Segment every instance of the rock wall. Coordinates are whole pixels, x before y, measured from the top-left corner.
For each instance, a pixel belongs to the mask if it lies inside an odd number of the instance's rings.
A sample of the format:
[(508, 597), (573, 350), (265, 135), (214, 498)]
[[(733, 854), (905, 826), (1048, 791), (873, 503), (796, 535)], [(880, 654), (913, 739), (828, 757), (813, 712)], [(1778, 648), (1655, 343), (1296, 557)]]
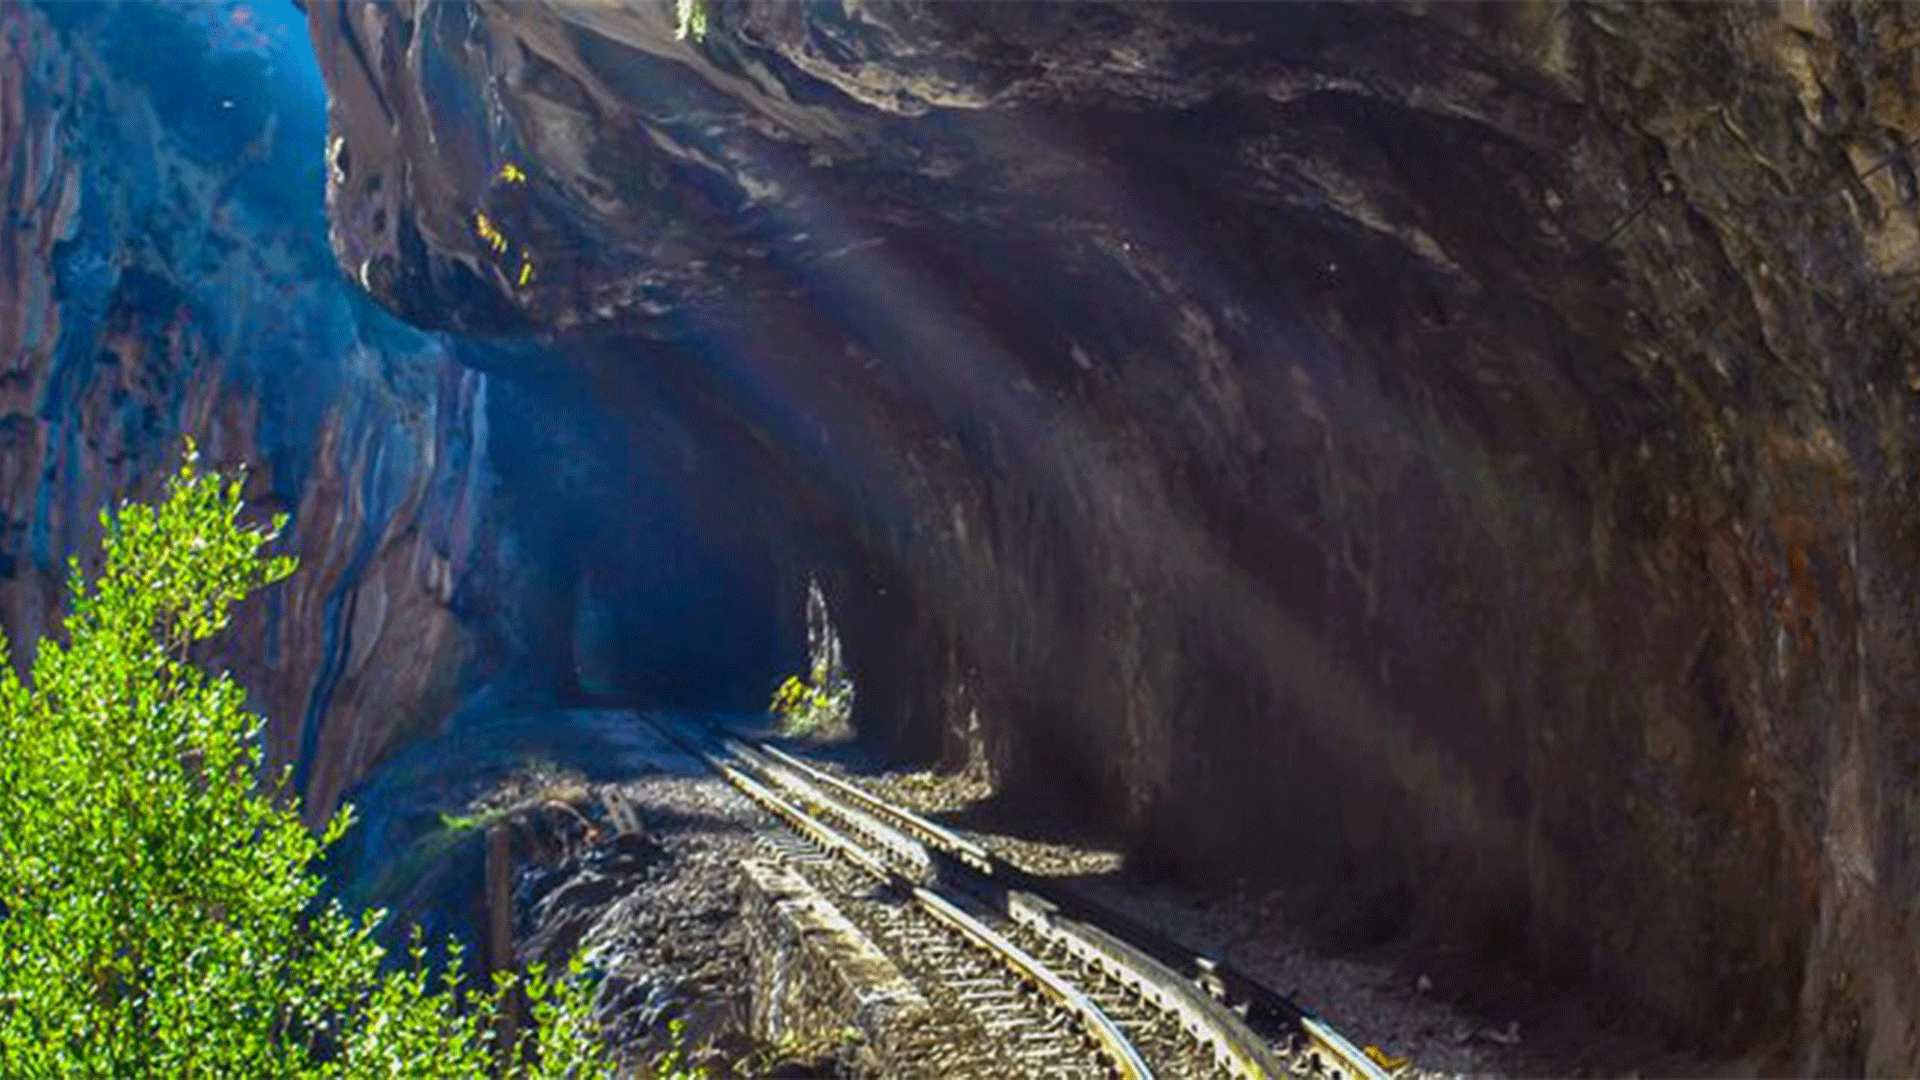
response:
[[(191, 435), (211, 465), (249, 468), (248, 501), (263, 513), (287, 511), (300, 572), (247, 607), (221, 653), (267, 718), (271, 764), (291, 767), (314, 815), (408, 738), (442, 729), (456, 706), (506, 707), (507, 698), (469, 695), (492, 680), (509, 678), (524, 705), (576, 699), (722, 704), (762, 700), (783, 645), (754, 590), (773, 588), (770, 576), (690, 541), (682, 503), (709, 481), (699, 439), (688, 441), (674, 467), (586, 452), (597, 416), (581, 400), (478, 370), (510, 354), (522, 376), (544, 355), (532, 342), (475, 346), (408, 328), (364, 300), (327, 257), (323, 97), (302, 37), (291, 35), (291, 51), (269, 49), (272, 24), (242, 4), (56, 5), (0, 6), (0, 473), (0, 623), (22, 664), (62, 612), (66, 558), (97, 550), (99, 508), (124, 497), (152, 497)], [(261, 47), (234, 47), (234, 26)]]
[(317, 111), (259, 54), (213, 50), (174, 10), (85, 5), (9, 6), (0, 11), (0, 175), (8, 226), (0, 240), (0, 430), (0, 569), (0, 619), (21, 663), (63, 612), (66, 557), (98, 549), (99, 509), (124, 497), (152, 497), (191, 435), (213, 466), (248, 466), (251, 505), (293, 515), (288, 547), (302, 559), (298, 576), (248, 606), (220, 657), (236, 669), (266, 716), (272, 764), (291, 765), (315, 808), (324, 807), (408, 725), (426, 722), (450, 706), (472, 642), (448, 604), (471, 558), (482, 501), (487, 377), (455, 363), (442, 342), (399, 325), (352, 295), (325, 258)]
[(741, 920), (746, 928), (753, 1033), (770, 1044), (814, 1042), (833, 1037), (842, 1044), (841, 1073), (849, 1076), (919, 1078), (937, 1074), (923, 1055), (938, 1044), (940, 1020), (929, 1002), (877, 945), (810, 883), (782, 863), (752, 859), (741, 865)]
[(984, 742), (1007, 790), (1084, 808), (1172, 867), (1314, 880), (1384, 934), (1472, 946), (1601, 987), (1704, 1044), (1770, 1047), (1796, 1072), (1920, 1070), (1920, 812), (1913, 450), (1919, 213), (1914, 9), (1894, 4), (989, 5), (711, 0), (705, 40), (675, 40), (672, 4), (313, 4), (309, 21), (331, 97), (333, 248), (381, 304), (424, 326), (593, 334), (570, 365), (584, 381), (662, 385), (748, 448), (749, 473), (820, 538), (806, 554), (829, 584), (868, 729), (923, 750)]

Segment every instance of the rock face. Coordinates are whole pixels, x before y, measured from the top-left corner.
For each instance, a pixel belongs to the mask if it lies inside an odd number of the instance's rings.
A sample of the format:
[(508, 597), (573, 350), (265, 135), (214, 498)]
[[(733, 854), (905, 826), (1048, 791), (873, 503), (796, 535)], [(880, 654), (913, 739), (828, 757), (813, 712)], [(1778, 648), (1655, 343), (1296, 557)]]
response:
[(844, 1063), (835, 1074), (862, 1077), (921, 1077), (941, 1074), (925, 1066), (925, 1050), (945, 1028), (937, 1011), (891, 959), (830, 900), (791, 867), (772, 860), (756, 859), (741, 864), (741, 919), (747, 933), (754, 1032), (771, 1043), (816, 1038), (823, 1031), (853, 1032), (859, 1060)]
[(293, 515), (289, 547), (303, 560), (298, 576), (247, 608), (221, 659), (234, 666), (271, 722), (268, 741), (275, 766), (291, 764), (319, 808), (381, 752), (397, 728), (447, 710), (473, 645), (448, 603), (473, 558), (473, 534), (482, 509), (486, 376), (456, 364), (437, 340), (402, 327), (352, 297), (324, 256), (316, 110), (299, 107), (291, 79), (251, 54), (212, 51), (175, 12), (73, 5), (0, 10), (0, 165), (8, 227), (0, 241), (0, 407), (1, 623), (22, 661), (63, 611), (64, 559), (96, 548), (100, 507), (120, 498), (152, 496), (192, 435), (211, 464), (250, 466), (249, 503)]
[(1795, 1071), (1920, 1070), (1920, 686), (1909, 625), (1919, 592), (1912, 433), (1920, 406), (1917, 14), (1900, 4), (1009, 5), (711, 0), (706, 40), (675, 41), (672, 4), (313, 3), (308, 17), (332, 99), (330, 200), (335, 254), (381, 303), (422, 326), (591, 334), (568, 365), (589, 386), (658, 386), (749, 449), (744, 477), (812, 527), (869, 729), (921, 750), (983, 741), (1010, 793), (1052, 791), (1177, 864), (1311, 879), (1394, 930), (1477, 945), (1608, 989), (1703, 1042), (1777, 1049)]
[(689, 541), (682, 496), (712, 483), (695, 438), (672, 463), (623, 468), (615, 456), (586, 451), (596, 418), (588, 403), (530, 384), (511, 384), (476, 369), (510, 355), (521, 373), (537, 365), (539, 349), (511, 342), (455, 360), (460, 344), (406, 327), (360, 297), (327, 257), (321, 87), (296, 29), (286, 56), (225, 46), (192, 20), (256, 36), (274, 28), (242, 5), (4, 5), (0, 14), (0, 472), (0, 623), (21, 662), (62, 612), (65, 559), (97, 548), (99, 507), (120, 498), (153, 496), (191, 434), (212, 465), (250, 467), (249, 503), (293, 516), (288, 542), (302, 569), (247, 609), (222, 653), (267, 717), (272, 764), (291, 766), (314, 814), (331, 809), (341, 791), (408, 736), (439, 729), (459, 701), (495, 676), (512, 676), (524, 700), (760, 700), (779, 646), (772, 623), (741, 615), (771, 609), (772, 576)]

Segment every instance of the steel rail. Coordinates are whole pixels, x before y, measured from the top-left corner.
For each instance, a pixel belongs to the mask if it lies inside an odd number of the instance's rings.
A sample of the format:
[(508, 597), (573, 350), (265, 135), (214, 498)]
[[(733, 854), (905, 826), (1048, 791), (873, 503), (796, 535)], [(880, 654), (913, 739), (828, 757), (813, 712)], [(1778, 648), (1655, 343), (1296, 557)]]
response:
[(995, 870), (993, 854), (983, 846), (935, 822), (897, 807), (853, 784), (766, 743), (751, 744), (758, 752), (856, 802), (863, 808), (890, 818), (923, 841), (943, 850), (980, 872), (991, 875)]
[(956, 905), (920, 886), (912, 886), (912, 896), (932, 915), (1003, 959), (1071, 1011), (1087, 1028), (1104, 1053), (1116, 1066), (1120, 1076), (1137, 1080), (1151, 1080), (1154, 1074), (1119, 1027), (1081, 992), (1040, 961)]
[[(1152, 957), (1108, 932), (1065, 915), (1057, 905), (1032, 891), (1006, 888), (995, 898), (1011, 921), (1057, 944), (1162, 1013), (1170, 1015), (1218, 1067), (1237, 1080), (1266, 1080), (1287, 1073), (1278, 1055), (1227, 1006)], [(770, 760), (859, 804), (862, 811), (883, 819), (883, 829), (914, 835), (919, 841), (944, 850), (949, 844), (962, 850), (949, 852), (976, 872), (993, 879), (994, 859), (986, 849), (916, 814), (897, 807), (774, 748), (727, 738), (725, 744), (737, 753)]]
[(869, 814), (1001, 885), (1009, 917), (1064, 942), (1077, 954), (1177, 1018), (1193, 1038), (1212, 1047), (1217, 1064), (1245, 1080), (1260, 1080), (1283, 1073), (1277, 1057), (1231, 1006), (1235, 998), (1250, 1015), (1260, 1014), (1295, 1034), (1323, 1063), (1349, 1080), (1390, 1080), (1390, 1074), (1310, 1009), (1203, 954), (1182, 947), (1119, 913), (1029, 874), (974, 841), (764, 742), (715, 731), (721, 738), (790, 769), (853, 802)]
[[(953, 902), (911, 880), (832, 827), (819, 820), (818, 806), (803, 806), (777, 792), (724, 759), (681, 737), (670, 726), (641, 718), (668, 739), (706, 764), (749, 798), (819, 846), (841, 856), (883, 882), (900, 886), (927, 913), (992, 955), (1021, 979), (1035, 986), (1078, 1021), (1111, 1064), (1120, 1080), (1154, 1080), (1153, 1072), (1118, 1026), (1080, 991), (1045, 964)], [(895, 847), (884, 839), (877, 840), (885, 847)]]

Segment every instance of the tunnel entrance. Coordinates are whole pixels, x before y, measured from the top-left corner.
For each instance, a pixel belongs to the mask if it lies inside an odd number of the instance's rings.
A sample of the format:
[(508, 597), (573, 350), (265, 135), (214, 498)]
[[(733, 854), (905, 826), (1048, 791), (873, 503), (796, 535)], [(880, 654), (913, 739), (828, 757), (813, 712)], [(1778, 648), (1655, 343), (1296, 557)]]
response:
[(509, 666), (548, 683), (560, 703), (679, 710), (748, 711), (764, 709), (781, 677), (807, 668), (810, 606), (797, 561), (784, 554), (785, 514), (774, 495), (757, 489), (721, 430), (687, 419), (676, 406), (633, 384), (624, 388), (616, 408), (590, 385), (537, 377), (497, 379), (489, 409), (488, 451), (499, 478), (498, 532), (475, 603), (495, 606), (494, 645)]

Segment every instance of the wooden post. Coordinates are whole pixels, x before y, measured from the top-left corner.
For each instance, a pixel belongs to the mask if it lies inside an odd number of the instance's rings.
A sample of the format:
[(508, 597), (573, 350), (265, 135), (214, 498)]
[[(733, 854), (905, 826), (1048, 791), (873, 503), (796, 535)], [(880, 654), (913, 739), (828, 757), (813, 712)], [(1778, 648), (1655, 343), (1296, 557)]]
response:
[[(514, 951), (513, 864), (510, 825), (497, 822), (489, 827), (486, 840), (485, 895), (488, 928), (486, 962), (488, 976), (504, 971), (518, 973)], [(504, 1065), (518, 1042), (524, 997), (517, 986), (501, 1003), (501, 1010), (497, 1023)]]

